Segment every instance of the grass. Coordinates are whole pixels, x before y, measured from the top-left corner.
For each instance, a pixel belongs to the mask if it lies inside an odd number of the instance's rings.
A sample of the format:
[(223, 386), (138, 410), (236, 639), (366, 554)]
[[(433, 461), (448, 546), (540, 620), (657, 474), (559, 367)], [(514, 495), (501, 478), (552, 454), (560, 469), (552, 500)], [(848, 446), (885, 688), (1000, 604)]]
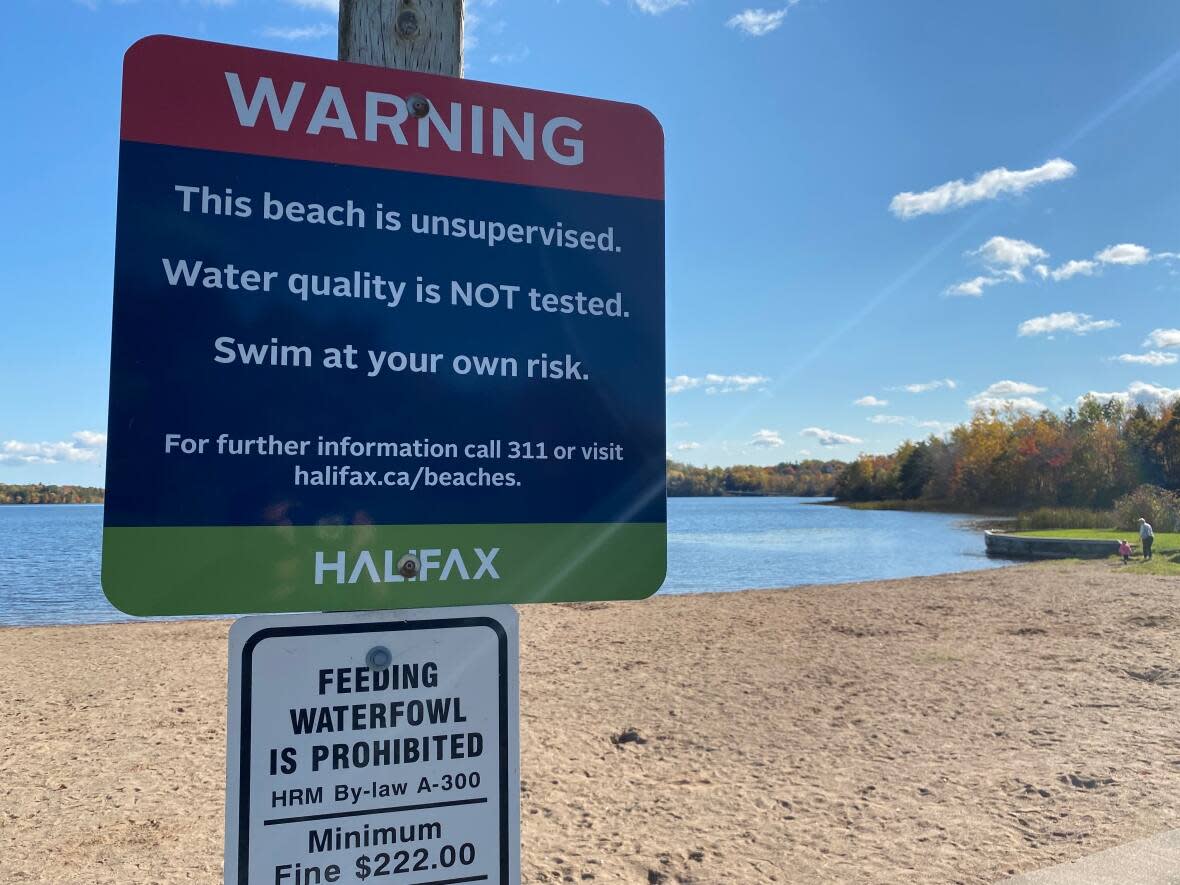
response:
[(1089, 529), (1118, 526), (1119, 520), (1112, 511), (1099, 511), (1081, 508), (1051, 507), (1042, 507), (1031, 510), (1022, 511), (1018, 514), (1015, 525), (1017, 531), (1057, 530), (1072, 528)]
[(943, 500), (935, 499), (907, 499), (900, 500), (865, 501), (861, 502), (835, 500), (822, 503), (827, 505), (845, 507), (849, 509), (872, 511), (894, 511), (927, 512), (972, 515), (990, 517), (1008, 518), (1013, 516), (1013, 511), (1009, 509), (982, 507), (966, 507)]
[[(1153, 559), (1147, 563), (1143, 561), (1138, 547), (1129, 567), (1135, 573), (1175, 576), (1180, 576), (1180, 533), (1165, 533), (1157, 532), (1153, 548)], [(1023, 532), (1017, 534), (1035, 537), (1111, 540), (1125, 539), (1134, 545), (1139, 545), (1137, 531), (1125, 531), (1090, 529), (1060, 529)]]

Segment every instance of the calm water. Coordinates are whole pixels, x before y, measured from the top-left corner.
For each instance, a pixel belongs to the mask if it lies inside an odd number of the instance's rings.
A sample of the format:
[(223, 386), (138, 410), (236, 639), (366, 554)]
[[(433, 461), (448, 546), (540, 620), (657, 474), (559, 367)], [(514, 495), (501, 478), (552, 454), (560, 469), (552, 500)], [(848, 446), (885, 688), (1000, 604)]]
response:
[(862, 510), (816, 505), (813, 499), (785, 498), (679, 498), (669, 500), (669, 570), (663, 593), (707, 592), (906, 577), (997, 567), (1010, 563), (986, 557), (982, 531), (971, 526), (971, 516)]
[[(936, 514), (857, 511), (806, 503), (807, 499), (734, 498), (730, 499), (672, 499), (669, 503), (669, 572), (663, 593), (707, 592), (900, 577), (995, 567), (1005, 564), (985, 557), (981, 531), (967, 528), (966, 518)], [(0, 625), (88, 623), (129, 619), (108, 604), (99, 587), (102, 506), (47, 505), (43, 506), (0, 506)]]

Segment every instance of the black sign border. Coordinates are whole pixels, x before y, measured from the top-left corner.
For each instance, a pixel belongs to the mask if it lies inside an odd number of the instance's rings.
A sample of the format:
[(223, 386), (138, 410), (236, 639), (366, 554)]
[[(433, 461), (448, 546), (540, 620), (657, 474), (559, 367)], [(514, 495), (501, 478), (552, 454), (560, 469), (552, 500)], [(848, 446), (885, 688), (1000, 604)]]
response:
[(508, 884), (510, 872), (510, 827), (508, 777), (508, 755), (509, 751), (507, 634), (499, 622), (490, 616), (406, 621), (388, 621), (354, 624), (323, 624), (270, 627), (253, 634), (243, 645), (240, 675), (241, 700), (239, 728), (238, 864), (238, 885), (249, 885), (251, 705), (253, 651), (263, 641), (271, 638), (335, 634), (349, 634), (474, 627), (487, 627), (495, 633), (498, 639), (500, 819), (500, 881)]

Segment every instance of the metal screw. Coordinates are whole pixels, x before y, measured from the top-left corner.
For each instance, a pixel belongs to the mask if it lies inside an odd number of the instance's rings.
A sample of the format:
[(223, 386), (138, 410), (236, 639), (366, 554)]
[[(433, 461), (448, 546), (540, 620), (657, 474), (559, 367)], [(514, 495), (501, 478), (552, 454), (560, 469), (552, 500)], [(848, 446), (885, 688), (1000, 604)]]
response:
[(406, 100), (407, 107), (411, 115), (416, 118), (421, 118), (426, 117), (430, 110), (430, 103), (428, 99), (420, 94), (412, 94)]
[(400, 558), (397, 565), (398, 572), (406, 579), (411, 579), (418, 575), (420, 568), (420, 563), (417, 557), (411, 554), (408, 554)]
[(373, 670), (383, 670), (388, 668), (392, 664), (393, 658), (392, 652), (386, 647), (382, 646), (376, 646), (369, 650), (365, 658), (367, 666)]
[(421, 31), (420, 21), (417, 12), (412, 9), (405, 9), (398, 13), (395, 22), (395, 30), (397, 37), (403, 40), (410, 41), (417, 39)]

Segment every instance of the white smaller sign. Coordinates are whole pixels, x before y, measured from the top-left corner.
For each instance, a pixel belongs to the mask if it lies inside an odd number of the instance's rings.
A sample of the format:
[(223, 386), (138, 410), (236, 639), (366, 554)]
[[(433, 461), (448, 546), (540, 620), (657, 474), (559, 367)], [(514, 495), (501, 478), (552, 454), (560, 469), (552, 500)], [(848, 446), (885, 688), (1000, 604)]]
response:
[(517, 617), (510, 605), (402, 611), (247, 617), (237, 621), (230, 630), (225, 885), (334, 885), (338, 883), (441, 885), (484, 882), (512, 885), (520, 882), (519, 797), (519, 686)]

